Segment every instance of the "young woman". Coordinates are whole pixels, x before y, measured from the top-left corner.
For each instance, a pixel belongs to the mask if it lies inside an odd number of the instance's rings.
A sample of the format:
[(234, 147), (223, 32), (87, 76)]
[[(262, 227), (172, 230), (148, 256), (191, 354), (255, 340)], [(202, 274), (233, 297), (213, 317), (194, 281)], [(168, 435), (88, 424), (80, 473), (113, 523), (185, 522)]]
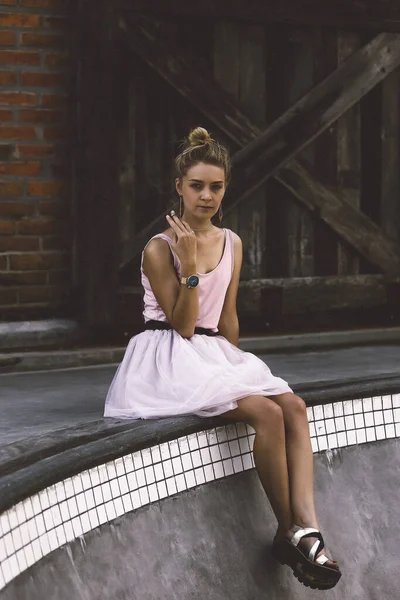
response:
[(239, 330), (236, 302), (242, 259), (242, 242), (233, 231), (213, 225), (212, 219), (217, 213), (222, 220), (222, 202), (230, 176), (230, 165), (227, 151), (200, 126), (191, 132), (183, 150), (176, 159), (176, 187), (180, 202), (179, 216), (173, 211), (166, 217), (169, 228), (150, 239), (143, 252), (141, 271), (144, 290), (144, 308), (145, 330), (131, 339), (122, 362), (115, 376), (106, 399), (105, 416), (121, 418), (146, 419), (176, 415), (195, 414), (203, 417), (220, 415), (226, 418), (250, 424), (255, 429), (254, 458), (257, 471), (278, 522), (278, 527), (272, 549), (274, 557), (283, 564), (288, 564), (302, 583), (313, 588), (326, 589), (333, 587), (341, 577), (338, 564), (326, 556), (314, 506), (313, 477), (313, 459), (305, 402), (295, 394), (284, 380), (273, 375), (267, 365), (252, 353), (244, 352), (238, 348)]

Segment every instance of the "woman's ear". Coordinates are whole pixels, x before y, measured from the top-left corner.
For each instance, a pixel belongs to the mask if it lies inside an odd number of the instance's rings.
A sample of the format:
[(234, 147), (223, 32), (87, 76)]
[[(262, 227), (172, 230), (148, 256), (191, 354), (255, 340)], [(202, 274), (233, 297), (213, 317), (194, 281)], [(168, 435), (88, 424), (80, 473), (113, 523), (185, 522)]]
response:
[(176, 178), (175, 181), (176, 190), (179, 196), (180, 195), (181, 197), (182, 193), (182, 179), (180, 178)]

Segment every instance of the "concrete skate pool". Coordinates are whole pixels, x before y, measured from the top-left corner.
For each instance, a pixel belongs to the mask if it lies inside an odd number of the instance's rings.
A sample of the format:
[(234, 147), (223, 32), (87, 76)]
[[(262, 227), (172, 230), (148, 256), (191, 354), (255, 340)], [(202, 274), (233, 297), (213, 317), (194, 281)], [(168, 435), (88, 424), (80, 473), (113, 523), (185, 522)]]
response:
[[(118, 599), (143, 600), (180, 599), (306, 599), (312, 593), (300, 585), (287, 568), (275, 563), (268, 553), (276, 522), (255, 472), (251, 451), (255, 432), (245, 424), (185, 417), (147, 422), (96, 422), (9, 444), (0, 450), (0, 600), (51, 599)], [(397, 541), (400, 537), (398, 494), (400, 487), (400, 378), (387, 376), (381, 379), (314, 384), (294, 389), (306, 400), (315, 459), (316, 502), (322, 531), (333, 556), (340, 560), (343, 577), (336, 588), (323, 594), (327, 599), (395, 599), (398, 592), (399, 571)]]

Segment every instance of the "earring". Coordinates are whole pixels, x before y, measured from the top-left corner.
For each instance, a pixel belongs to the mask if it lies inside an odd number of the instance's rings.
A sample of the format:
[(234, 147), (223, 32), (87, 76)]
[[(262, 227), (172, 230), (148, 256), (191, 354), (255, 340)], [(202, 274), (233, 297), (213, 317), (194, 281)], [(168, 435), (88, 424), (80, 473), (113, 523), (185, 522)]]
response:
[(182, 218), (182, 196), (180, 196), (179, 203), (179, 217)]
[(219, 208), (218, 217), (220, 222), (221, 222), (223, 218), (223, 214), (222, 203)]

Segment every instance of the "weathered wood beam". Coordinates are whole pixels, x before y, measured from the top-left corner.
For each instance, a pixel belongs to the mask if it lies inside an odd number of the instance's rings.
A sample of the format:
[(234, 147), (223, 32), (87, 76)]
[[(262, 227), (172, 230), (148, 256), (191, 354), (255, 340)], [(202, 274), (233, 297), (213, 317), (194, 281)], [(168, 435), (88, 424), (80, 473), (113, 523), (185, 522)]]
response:
[[(220, 88), (208, 74), (191, 71), (191, 65), (189, 60), (183, 56), (178, 45), (173, 47), (164, 41), (162, 25), (142, 15), (132, 20), (120, 18), (119, 23), (126, 44), (183, 96), (198, 108), (201, 106), (201, 112), (212, 120), (218, 115), (219, 128), (232, 138), (239, 147), (246, 145), (250, 139), (258, 138), (259, 130), (224, 90)], [(213, 85), (211, 92), (207, 88), (209, 84)]]
[[(129, 28), (124, 20), (120, 22), (127, 43), (136, 52), (177, 90), (198, 108), (234, 141), (240, 145), (248, 144), (234, 156), (233, 162), (239, 175), (234, 179), (224, 202), (225, 210), (234, 207), (273, 175), (299, 151), (314, 139), (390, 72), (400, 64), (400, 36), (393, 34), (383, 34), (378, 36), (369, 44), (353, 55), (348, 61), (277, 120), (261, 136), (259, 130), (221, 88), (206, 74), (192, 71), (176, 48), (172, 50), (162, 43), (160, 32), (149, 19), (143, 17)], [(335, 210), (321, 211), (321, 217), (340, 235), (347, 232), (342, 225), (341, 206), (346, 215), (352, 214), (353, 227), (362, 228), (357, 235), (348, 235), (344, 239), (360, 253), (387, 272), (398, 272), (400, 268), (400, 259), (395, 245), (381, 236), (375, 224), (367, 219), (356, 207), (349, 207), (342, 195), (327, 190), (327, 198), (335, 199)], [(321, 209), (314, 190), (324, 189), (303, 167), (292, 162), (279, 181), (294, 192), (297, 199), (311, 210)], [(151, 222), (134, 240), (132, 247), (132, 258), (142, 250), (151, 231), (164, 225), (164, 213)]]
[(388, 304), (388, 286), (392, 284), (383, 275), (357, 275), (352, 276), (305, 277), (282, 279), (265, 279), (245, 281), (240, 282), (237, 303), (238, 311), (243, 314), (262, 314), (261, 308), (266, 299), (280, 291), (280, 311), (282, 315), (299, 314), (329, 310), (339, 310), (363, 308), (371, 308)]
[(372, 220), (355, 206), (351, 198), (347, 197), (345, 192), (339, 188), (331, 190), (316, 180), (311, 180), (309, 174), (303, 166), (294, 161), (280, 169), (276, 178), (300, 200), (303, 205), (308, 205), (309, 210), (322, 219), (335, 230), (342, 240), (346, 242), (374, 264), (380, 266), (384, 272), (395, 274), (400, 272), (400, 256), (396, 246)]
[[(336, 158), (337, 180), (340, 187), (344, 187), (351, 196), (351, 201), (354, 206), (361, 207), (361, 191), (362, 187), (361, 178), (362, 171), (361, 158), (361, 106), (357, 104), (338, 120), (336, 131), (337, 135)], [(337, 58), (340, 65), (362, 46), (362, 37), (360, 33), (339, 31), (338, 36)], [(340, 242), (337, 247), (338, 261), (338, 274), (343, 275), (358, 274), (360, 270), (360, 258), (350, 249)]]
[(399, 104), (400, 90), (400, 70), (396, 70), (384, 81), (381, 91), (381, 187), (380, 224), (383, 232), (400, 248), (400, 203), (399, 199), (400, 189), (400, 176), (399, 172), (400, 156), (399, 131), (400, 119), (400, 108)]
[[(400, 284), (400, 277), (391, 278), (384, 275), (354, 275), (348, 276), (306, 277), (263, 279), (255, 279), (239, 282), (237, 310), (243, 315), (248, 314), (260, 315), (260, 304), (263, 300), (263, 295), (271, 296), (275, 292), (281, 292), (281, 309), (284, 314), (299, 314), (333, 309), (337, 310), (363, 308), (385, 305), (388, 301), (388, 297), (391, 286)], [(141, 286), (125, 286), (118, 289), (119, 296), (134, 298), (142, 298), (143, 290)], [(128, 300), (130, 306), (133, 300)]]
[(240, 177), (234, 178), (229, 192), (228, 205), (231, 206), (239, 202), (292, 158), (303, 148), (315, 139), (342, 115), (353, 106), (368, 92), (384, 79), (387, 75), (400, 65), (400, 35), (388, 33), (379, 35), (357, 52), (274, 122), (269, 128), (246, 146), (237, 152), (233, 159), (234, 165), (240, 165)]
[(119, 8), (129, 11), (137, 11), (151, 13), (158, 17), (163, 16), (176, 18), (192, 18), (216, 19), (248, 21), (256, 23), (281, 23), (295, 25), (318, 25), (349, 27), (356, 29), (365, 28), (377, 31), (400, 31), (400, 0), (330, 0), (326, 2), (318, 0), (253, 0), (249, 3), (244, 0), (230, 0), (228, 4), (217, 0), (157, 0), (119, 0), (118, 4)]

